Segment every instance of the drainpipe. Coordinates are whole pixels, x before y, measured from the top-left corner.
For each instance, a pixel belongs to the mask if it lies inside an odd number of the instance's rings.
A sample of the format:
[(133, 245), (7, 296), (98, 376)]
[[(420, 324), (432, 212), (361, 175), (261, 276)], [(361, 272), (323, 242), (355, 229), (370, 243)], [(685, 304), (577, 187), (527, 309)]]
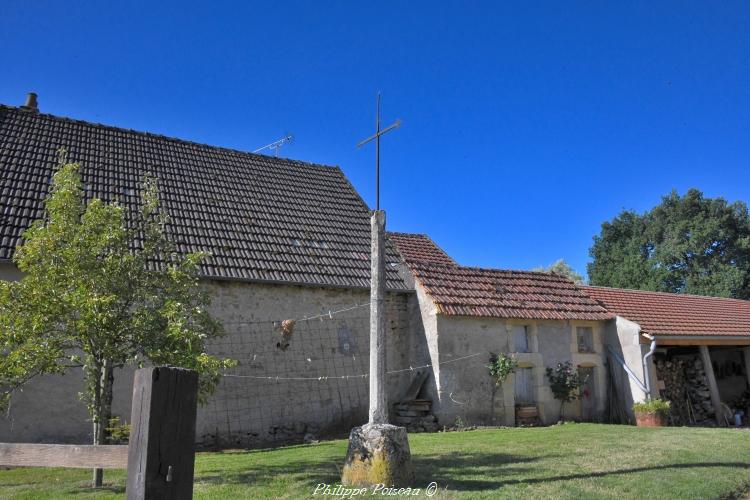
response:
[(647, 393), (646, 394), (646, 399), (651, 399), (650, 374), (648, 367), (648, 361), (650, 357), (654, 354), (657, 346), (656, 338), (651, 336), (647, 334), (642, 334), (647, 338), (651, 339), (650, 349), (648, 353), (643, 356), (643, 360), (644, 380)]

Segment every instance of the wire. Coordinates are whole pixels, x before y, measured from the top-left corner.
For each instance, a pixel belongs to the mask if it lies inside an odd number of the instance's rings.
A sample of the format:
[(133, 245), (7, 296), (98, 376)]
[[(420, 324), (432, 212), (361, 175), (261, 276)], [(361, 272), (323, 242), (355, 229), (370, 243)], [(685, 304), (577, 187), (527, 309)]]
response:
[[(234, 378), (243, 378), (260, 380), (283, 381), (312, 381), (339, 380), (343, 380), (369, 377), (369, 374), (344, 375), (328, 376), (328, 375), (313, 377), (295, 377), (273, 376), (222, 374), (223, 377)], [(405, 368), (404, 369), (388, 371), (387, 375), (402, 373), (427, 368), (434, 366), (433, 364), (427, 364), (421, 366)], [(443, 365), (453, 363), (481, 355), (483, 353), (476, 353), (469, 355), (438, 363), (438, 365)]]
[[(307, 316), (297, 319), (292, 319), (292, 321), (297, 322), (307, 321), (319, 319), (322, 320), (327, 319), (333, 319), (333, 316), (360, 308), (369, 306), (373, 301), (368, 301), (361, 304), (358, 303), (353, 306), (337, 310), (328, 310), (328, 311), (317, 315)], [(222, 322), (223, 325), (248, 325), (268, 323), (274, 323), (280, 320), (257, 320), (259, 321), (243, 322)]]

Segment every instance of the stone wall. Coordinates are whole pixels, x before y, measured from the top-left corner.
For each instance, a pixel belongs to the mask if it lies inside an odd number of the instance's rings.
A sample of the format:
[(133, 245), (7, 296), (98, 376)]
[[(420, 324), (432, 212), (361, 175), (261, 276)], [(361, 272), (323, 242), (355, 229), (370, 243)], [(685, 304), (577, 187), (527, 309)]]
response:
[[(355, 308), (330, 318), (298, 321), (302, 317), (355, 306), (369, 302), (369, 292), (285, 286), (268, 286), (218, 282), (211, 285), (216, 315), (224, 320), (228, 335), (212, 345), (212, 352), (240, 360), (240, 365), (230, 373), (244, 377), (268, 377), (272, 379), (226, 377), (208, 405), (198, 413), (197, 440), (205, 446), (251, 446), (273, 442), (296, 441), (308, 433), (318, 436), (339, 435), (367, 420), (369, 380), (361, 376), (369, 372), (369, 306)], [(407, 368), (419, 360), (423, 341), (419, 337), (419, 318), (413, 294), (388, 294), (387, 364), (390, 371)], [(394, 402), (407, 387), (412, 374), (408, 371), (388, 376), (389, 399)], [(278, 322), (290, 318), (298, 319), (288, 347), (285, 351), (276, 346), (279, 341)]]
[[(297, 321), (288, 349), (280, 350), (278, 329), (274, 324), (286, 319), (297, 319), (368, 303), (370, 291), (343, 289), (208, 281), (205, 285), (213, 296), (212, 312), (225, 324), (227, 336), (211, 343), (209, 352), (239, 360), (239, 365), (230, 374), (258, 377), (279, 377), (279, 381), (266, 379), (225, 377), (206, 405), (198, 409), (197, 440), (204, 446), (257, 446), (279, 442), (300, 441), (305, 434), (324, 435), (346, 433), (352, 425), (363, 423), (367, 419), (368, 381), (362, 376), (343, 379), (317, 377), (359, 375), (368, 373), (369, 306), (359, 307), (323, 320)], [(76, 396), (83, 386), (82, 373), (74, 371), (62, 376), (48, 376), (37, 379), (14, 397), (9, 418), (0, 420), (0, 442), (51, 442), (88, 443), (92, 438), (86, 409)], [(396, 370), (428, 361), (418, 305), (413, 293), (388, 294), (388, 370)], [(133, 371), (129, 369), (115, 371), (114, 414), (129, 420)], [(389, 376), (389, 397), (394, 401), (408, 385), (411, 375), (408, 371)], [(283, 378), (310, 378), (315, 380), (287, 380)]]
[[(534, 396), (543, 423), (554, 423), (559, 419), (560, 402), (554, 399), (545, 374), (546, 367), (554, 367), (558, 362), (571, 361), (574, 366), (590, 367), (594, 369), (594, 394), (590, 395), (594, 421), (601, 416), (606, 400), (606, 376), (602, 340), (603, 323), (597, 322), (542, 321), (489, 318), (437, 316), (437, 327), (428, 333), (438, 345), (440, 362), (435, 413), (442, 424), (453, 424), (459, 417), (465, 424), (486, 424), (515, 425), (515, 375), (510, 375), (501, 388), (494, 391), (487, 367), (491, 353), (513, 353), (515, 349), (512, 334), (514, 324), (529, 326), (530, 353), (515, 353), (520, 368), (531, 368)], [(578, 353), (575, 326), (592, 326), (594, 334), (594, 353)], [(565, 418), (581, 418), (583, 401), (566, 404)], [(454, 363), (450, 360), (478, 353), (476, 357)]]

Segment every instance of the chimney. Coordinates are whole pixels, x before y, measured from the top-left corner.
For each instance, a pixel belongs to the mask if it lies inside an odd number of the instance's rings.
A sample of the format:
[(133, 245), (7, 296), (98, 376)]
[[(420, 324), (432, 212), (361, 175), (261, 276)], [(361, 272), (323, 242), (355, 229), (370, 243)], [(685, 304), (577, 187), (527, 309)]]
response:
[(38, 110), (37, 94), (33, 92), (27, 93), (26, 104), (21, 108), (29, 111), (37, 112)]

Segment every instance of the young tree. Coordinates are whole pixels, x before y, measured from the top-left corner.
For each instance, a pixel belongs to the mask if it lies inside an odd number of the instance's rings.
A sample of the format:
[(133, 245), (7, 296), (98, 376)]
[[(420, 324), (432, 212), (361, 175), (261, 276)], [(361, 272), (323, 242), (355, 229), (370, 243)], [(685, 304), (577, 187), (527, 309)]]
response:
[(642, 215), (626, 210), (610, 221), (603, 223), (600, 235), (594, 237), (594, 243), (589, 252), (593, 260), (587, 268), (591, 284), (648, 290), (750, 299), (750, 218), (746, 204), (741, 202), (729, 203), (722, 198), (705, 198), (698, 189), (690, 189), (683, 197), (674, 192), (664, 197), (659, 205)]
[[(86, 205), (83, 200), (79, 166), (62, 162), (54, 176), (51, 193), (45, 202), (46, 219), (34, 222), (24, 234), (24, 243), (17, 248), (14, 261), (25, 276), (18, 282), (0, 282), (0, 350), (4, 354), (0, 360), (0, 403), (8, 405), (12, 392), (37, 375), (64, 372), (74, 368), (83, 368), (85, 387), (80, 395), (87, 405), (93, 424), (93, 443), (105, 444), (113, 397), (114, 370), (128, 365), (166, 364), (193, 369), (201, 373), (201, 395), (207, 395), (218, 381), (220, 370), (234, 362), (208, 355), (204, 348), (205, 340), (223, 334), (222, 326), (208, 313), (209, 297), (198, 285), (197, 271), (204, 254), (176, 255), (165, 234), (166, 216), (158, 210), (157, 191), (154, 180), (144, 179), (139, 217), (126, 221), (123, 207), (96, 199)], [(94, 486), (101, 486), (103, 472), (98, 468), (94, 474)]]
[(561, 401), (560, 410), (560, 420), (563, 420), (563, 412), (564, 404), (578, 399), (580, 386), (586, 382), (581, 377), (578, 371), (573, 367), (571, 362), (567, 361), (562, 363), (558, 363), (555, 369), (548, 367), (546, 369), (546, 375), (550, 384), (550, 388), (555, 398)]
[(553, 274), (565, 277), (577, 284), (584, 284), (584, 278), (578, 273), (563, 259), (559, 259), (548, 267), (541, 267), (532, 269), (532, 271)]

